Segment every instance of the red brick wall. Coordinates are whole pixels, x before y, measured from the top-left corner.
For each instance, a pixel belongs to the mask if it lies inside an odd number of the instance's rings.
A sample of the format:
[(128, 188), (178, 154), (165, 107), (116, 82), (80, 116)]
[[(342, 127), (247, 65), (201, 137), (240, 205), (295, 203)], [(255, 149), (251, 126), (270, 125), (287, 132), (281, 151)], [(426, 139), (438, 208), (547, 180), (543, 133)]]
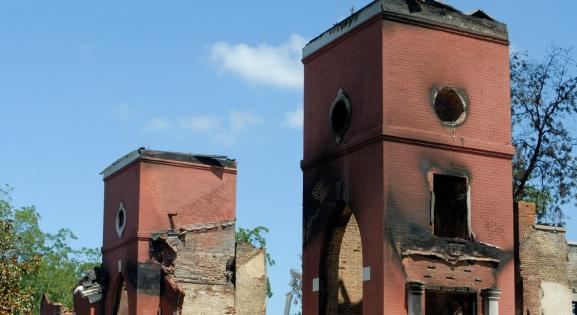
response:
[[(304, 175), (303, 199), (304, 233), (303, 260), (303, 315), (319, 314), (319, 293), (312, 292), (312, 279), (319, 276), (326, 231), (336, 199), (337, 182), (341, 182), (344, 198), (357, 217), (362, 239), (364, 266), (371, 266), (371, 280), (364, 283), (363, 314), (406, 314), (405, 282), (419, 280), (429, 285), (464, 286), (478, 290), (491, 287), (495, 281), (502, 292), (500, 310), (501, 314), (514, 314), (513, 225), (511, 174), (511, 127), (509, 101), (508, 45), (469, 37), (464, 35), (378, 19), (368, 23), (305, 59), (304, 158), (302, 163)], [(432, 234), (430, 215), (429, 171), (468, 176), (471, 193), (471, 228), (476, 239), (499, 252), (499, 264), (479, 263), (469, 268), (477, 277), (469, 275), (463, 266), (453, 269), (439, 265), (436, 277), (424, 278), (424, 266), (412, 258), (404, 261), (400, 258), (400, 245), (404, 240)], [(447, 84), (465, 89), (469, 100), (468, 116), (464, 124), (454, 129), (445, 127), (439, 122), (431, 105), (432, 88)], [(328, 124), (329, 109), (339, 87), (344, 89), (352, 102), (352, 119), (343, 144), (336, 145)], [(475, 277), (483, 282), (476, 284)]]
[(177, 227), (181, 226), (235, 220), (236, 194), (236, 170), (213, 167), (188, 163), (146, 160), (141, 163), (140, 202), (140, 211), (139, 236), (148, 237), (150, 233), (170, 229), (168, 212), (178, 213), (174, 220)]
[[(236, 170), (208, 166), (184, 162), (150, 159), (140, 159), (105, 179), (103, 250), (103, 264), (109, 278), (109, 287), (104, 298), (104, 313), (111, 314), (116, 286), (121, 278), (125, 280), (128, 291), (130, 314), (156, 314), (161, 302), (160, 295), (150, 293), (156, 291), (138, 286), (138, 280), (144, 273), (139, 264), (156, 264), (149, 257), (149, 239), (152, 233), (165, 231), (171, 228), (168, 213), (178, 213), (174, 218), (175, 228), (186, 228), (194, 225), (215, 222), (231, 221), (235, 220)], [(124, 204), (126, 211), (126, 226), (120, 240), (115, 229), (116, 216), (120, 202)], [(120, 273), (118, 269), (118, 260), (122, 265)], [(158, 287), (163, 279), (158, 278)]]
[[(390, 132), (398, 135), (445, 144), (511, 153), (511, 128), (509, 88), (509, 46), (433, 29), (388, 21), (383, 21), (383, 97), (384, 101), (383, 126), (386, 133)], [(444, 84), (450, 84), (465, 90), (470, 102), (469, 111), (465, 123), (455, 129), (454, 139), (452, 128), (445, 128), (441, 126), (431, 104), (431, 89)]]
[(75, 296), (74, 294), (73, 309), (76, 315), (100, 315), (101, 313), (102, 302), (98, 302), (91, 304), (89, 303), (88, 299), (81, 297), (78, 292)]
[[(108, 287), (103, 300), (104, 314), (111, 314), (116, 285), (120, 277), (124, 277), (128, 289), (129, 307), (133, 313), (136, 308), (136, 287), (135, 278), (137, 261), (137, 239), (138, 225), (140, 168), (138, 162), (135, 162), (120, 171), (105, 179), (104, 194), (103, 254), (103, 266), (109, 278)], [(126, 225), (122, 237), (118, 238), (115, 225), (118, 208), (121, 201), (124, 205), (126, 212)], [(118, 268), (118, 261), (122, 262), (120, 274)]]
[[(305, 236), (305, 245), (303, 249), (303, 314), (317, 314), (319, 310), (319, 292), (312, 293), (312, 279), (320, 276), (321, 259), (327, 236), (328, 223), (335, 209), (334, 203), (338, 182), (340, 182), (349, 206), (356, 217), (361, 233), (363, 253), (363, 265), (372, 267), (372, 281), (364, 282), (364, 314), (382, 313), (382, 232), (382, 187), (382, 155), (378, 145), (367, 147), (321, 165), (305, 166), (307, 164), (341, 151), (343, 147), (352, 149), (354, 145), (366, 138), (365, 131), (371, 129), (378, 132), (379, 121), (382, 114), (382, 98), (380, 72), (382, 62), (380, 53), (381, 41), (380, 23), (369, 23), (366, 27), (347, 36), (346, 41), (340, 41), (332, 47), (311, 59), (305, 61), (304, 152), (304, 212)], [(353, 119), (342, 145), (336, 145), (328, 123), (329, 110), (339, 88), (344, 89), (352, 103)]]

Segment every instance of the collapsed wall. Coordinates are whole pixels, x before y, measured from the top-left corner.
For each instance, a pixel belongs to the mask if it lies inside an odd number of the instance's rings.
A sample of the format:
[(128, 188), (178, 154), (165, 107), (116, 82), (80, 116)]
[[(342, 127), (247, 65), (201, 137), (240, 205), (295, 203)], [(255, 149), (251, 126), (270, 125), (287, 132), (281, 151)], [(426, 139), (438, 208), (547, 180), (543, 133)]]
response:
[(236, 161), (223, 156), (202, 155), (148, 150), (141, 147), (119, 159), (102, 172), (105, 184), (102, 265), (96, 273), (88, 274), (79, 284), (74, 293), (74, 310), (77, 315), (94, 314), (132, 315), (183, 314), (239, 314), (252, 315), (265, 314), (266, 290), (265, 252), (249, 244), (236, 244), (235, 239), (236, 205)]
[(541, 314), (545, 315), (572, 314), (572, 304), (577, 301), (575, 294), (575, 285), (577, 281), (577, 253), (576, 246), (569, 245), (566, 239), (566, 230), (562, 227), (535, 224), (535, 204), (520, 202), (517, 208), (518, 216), (518, 239), (517, 283), (518, 301), (517, 314)]

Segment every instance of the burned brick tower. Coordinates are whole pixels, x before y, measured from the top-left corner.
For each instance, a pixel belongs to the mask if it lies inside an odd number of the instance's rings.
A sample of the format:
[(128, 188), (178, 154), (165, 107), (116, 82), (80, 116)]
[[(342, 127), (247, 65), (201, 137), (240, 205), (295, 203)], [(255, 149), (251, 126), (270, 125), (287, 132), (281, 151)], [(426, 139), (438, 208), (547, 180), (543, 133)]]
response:
[(481, 11), (465, 14), (449, 6), (433, 1), (401, 0), (381, 0), (373, 2), (312, 40), (303, 50), (305, 72), (303, 190), (303, 315), (349, 314), (428, 315), (459, 314), (511, 315), (515, 310), (513, 211), (511, 179), (512, 164), (511, 123), (509, 100), (509, 52), (507, 27)]
[(266, 273), (264, 261), (264, 251), (249, 244), (235, 242), (236, 200), (236, 162), (225, 157), (147, 150), (142, 148), (125, 155), (102, 172), (105, 185), (104, 200), (104, 214), (101, 276), (85, 277), (74, 292), (74, 312), (79, 315), (98, 314), (126, 315), (191, 314), (233, 314), (246, 315), (265, 314), (266, 292)]

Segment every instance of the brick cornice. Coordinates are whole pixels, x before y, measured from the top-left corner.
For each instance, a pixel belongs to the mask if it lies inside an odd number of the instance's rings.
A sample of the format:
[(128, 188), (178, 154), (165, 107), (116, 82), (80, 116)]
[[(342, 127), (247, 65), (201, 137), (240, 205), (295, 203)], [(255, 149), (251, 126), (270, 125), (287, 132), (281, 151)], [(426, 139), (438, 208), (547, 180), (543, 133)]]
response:
[[(388, 142), (399, 143), (442, 150), (497, 158), (511, 160), (515, 151), (511, 145), (500, 145), (493, 143), (472, 140), (473, 145), (461, 145), (445, 142), (428, 140), (423, 137), (408, 137), (405, 132), (396, 132), (394, 128), (385, 128), (385, 131), (381, 131), (380, 128), (375, 128), (360, 135), (358, 135), (347, 144), (339, 145), (334, 145), (315, 154), (315, 158), (305, 159), (301, 161), (301, 167), (302, 171), (314, 168), (348, 154), (379, 142)], [(497, 149), (489, 149), (492, 147)]]

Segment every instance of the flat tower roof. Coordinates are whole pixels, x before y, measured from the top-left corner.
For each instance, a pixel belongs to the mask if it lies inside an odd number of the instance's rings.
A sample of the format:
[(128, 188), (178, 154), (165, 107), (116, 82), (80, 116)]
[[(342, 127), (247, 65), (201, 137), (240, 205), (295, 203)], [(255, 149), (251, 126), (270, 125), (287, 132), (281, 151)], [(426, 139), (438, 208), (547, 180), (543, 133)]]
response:
[(133, 151), (120, 158), (108, 166), (100, 173), (104, 179), (108, 177), (135, 161), (141, 159), (153, 159), (175, 161), (191, 163), (219, 167), (231, 168), (236, 169), (236, 161), (225, 156), (219, 155), (213, 155), (186, 153), (151, 150), (143, 148), (138, 149)]
[(450, 6), (437, 1), (427, 0), (376, 0), (366, 6), (335, 25), (309, 42), (303, 49), (303, 59), (307, 57), (360, 25), (376, 16), (381, 15), (383, 19), (398, 21), (403, 23), (436, 27), (457, 32), (461, 32), (489, 39), (508, 44), (508, 32), (505, 24), (497, 21), (481, 10), (477, 10), (469, 14), (464, 13)]

